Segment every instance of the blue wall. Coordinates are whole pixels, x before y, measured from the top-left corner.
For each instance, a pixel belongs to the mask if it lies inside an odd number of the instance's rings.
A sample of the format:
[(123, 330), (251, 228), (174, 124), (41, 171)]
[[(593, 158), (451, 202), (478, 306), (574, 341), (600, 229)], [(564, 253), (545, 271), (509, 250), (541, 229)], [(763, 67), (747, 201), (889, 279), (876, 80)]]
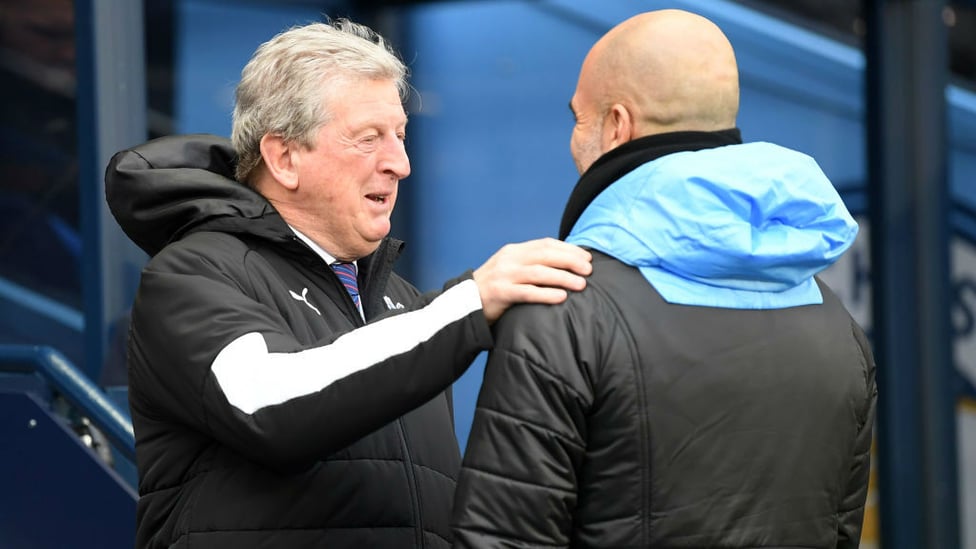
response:
[(320, 11), (310, 6), (269, 3), (245, 3), (222, 0), (179, 0), (176, 5), (176, 14), (178, 35), (174, 42), (176, 51), (174, 65), (174, 116), (176, 133), (210, 133), (230, 137), (234, 91), (243, 68), (256, 48), (276, 34), (292, 26), (321, 20)]

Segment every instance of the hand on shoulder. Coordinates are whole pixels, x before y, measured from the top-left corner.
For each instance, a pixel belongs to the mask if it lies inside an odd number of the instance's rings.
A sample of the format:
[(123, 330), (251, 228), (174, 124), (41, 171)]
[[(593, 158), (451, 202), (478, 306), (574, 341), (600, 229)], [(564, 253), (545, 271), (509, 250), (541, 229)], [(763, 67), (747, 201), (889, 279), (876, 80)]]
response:
[(505, 310), (515, 303), (529, 302), (533, 303), (556, 304), (563, 302), (568, 296), (568, 291), (581, 291), (586, 285), (585, 277), (592, 273), (591, 254), (578, 246), (552, 238), (543, 238), (525, 242), (505, 245), (474, 271), (473, 277), (479, 289), (485, 316), (490, 324), (498, 319)]

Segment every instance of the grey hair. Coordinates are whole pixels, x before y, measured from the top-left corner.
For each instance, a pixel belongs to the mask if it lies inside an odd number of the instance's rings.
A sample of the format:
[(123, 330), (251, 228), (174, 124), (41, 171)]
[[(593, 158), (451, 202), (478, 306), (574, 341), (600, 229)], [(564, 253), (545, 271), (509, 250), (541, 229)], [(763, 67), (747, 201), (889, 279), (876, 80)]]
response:
[(236, 89), (231, 138), (238, 157), (235, 175), (238, 181), (248, 183), (252, 173), (261, 163), (260, 143), (265, 134), (272, 134), (304, 147), (314, 147), (317, 130), (330, 120), (329, 97), (339, 83), (362, 79), (394, 81), (402, 101), (406, 101), (409, 92), (406, 67), (384, 38), (367, 26), (343, 19), (321, 23), (314, 23), (290, 28), (260, 46), (242, 71), (241, 79)]

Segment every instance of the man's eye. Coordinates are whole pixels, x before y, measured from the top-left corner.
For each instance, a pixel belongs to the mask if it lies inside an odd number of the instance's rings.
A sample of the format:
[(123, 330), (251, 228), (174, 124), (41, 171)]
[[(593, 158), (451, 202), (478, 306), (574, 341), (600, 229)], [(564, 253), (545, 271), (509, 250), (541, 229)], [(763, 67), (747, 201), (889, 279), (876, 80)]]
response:
[(401, 132), (402, 133), (397, 133), (397, 137), (401, 142), (405, 142), (406, 140), (406, 134)]
[(360, 140), (364, 144), (372, 144), (376, 142), (378, 138), (378, 136), (374, 135), (368, 135), (370, 136), (365, 136)]

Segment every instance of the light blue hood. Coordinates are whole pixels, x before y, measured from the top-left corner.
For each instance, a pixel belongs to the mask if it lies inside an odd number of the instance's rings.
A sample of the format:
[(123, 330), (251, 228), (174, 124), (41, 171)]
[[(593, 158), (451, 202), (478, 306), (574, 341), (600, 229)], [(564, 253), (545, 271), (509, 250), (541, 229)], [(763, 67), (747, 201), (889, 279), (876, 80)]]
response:
[(756, 142), (666, 155), (638, 167), (608, 187), (591, 202), (576, 223), (566, 241), (602, 251), (638, 269), (669, 303), (744, 309), (769, 309), (822, 303), (822, 296), (813, 276), (835, 262), (853, 243), (859, 229), (829, 180), (811, 157), (770, 143)]

